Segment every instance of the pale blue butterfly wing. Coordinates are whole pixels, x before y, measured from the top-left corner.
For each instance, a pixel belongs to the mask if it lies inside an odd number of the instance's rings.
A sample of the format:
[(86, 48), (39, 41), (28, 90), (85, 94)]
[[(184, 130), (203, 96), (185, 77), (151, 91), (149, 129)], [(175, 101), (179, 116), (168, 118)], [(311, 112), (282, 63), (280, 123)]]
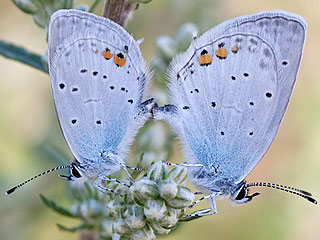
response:
[(176, 57), (171, 65), (169, 89), (173, 106), (161, 108), (156, 111), (155, 118), (167, 121), (178, 134), (182, 142), (188, 163), (200, 163), (207, 167), (207, 169), (189, 168), (189, 177), (192, 182), (202, 188), (223, 194), (230, 195), (258, 163), (267, 150), (275, 136), (285, 112), (296, 78), (302, 54), (305, 38), (306, 24), (303, 18), (297, 15), (281, 11), (271, 11), (231, 19), (208, 31), (194, 41), (185, 53)]
[[(87, 175), (96, 175), (109, 169), (105, 159), (107, 155), (117, 156), (124, 158), (129, 146), (138, 130), (151, 115), (142, 100), (145, 85), (148, 76), (148, 72), (137, 42), (122, 27), (108, 19), (96, 16), (92, 14), (76, 10), (60, 10), (52, 15), (49, 27), (49, 68), (52, 89), (56, 110), (64, 136), (73, 154), (80, 164), (86, 167)], [(113, 160), (119, 162), (119, 158)]]

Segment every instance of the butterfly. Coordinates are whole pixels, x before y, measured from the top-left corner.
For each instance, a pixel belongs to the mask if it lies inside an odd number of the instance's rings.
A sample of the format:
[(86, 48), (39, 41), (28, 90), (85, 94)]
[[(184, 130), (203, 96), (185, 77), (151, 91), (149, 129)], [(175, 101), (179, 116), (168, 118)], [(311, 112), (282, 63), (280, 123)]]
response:
[(119, 25), (109, 19), (101, 17), (82, 11), (73, 9), (56, 11), (50, 18), (48, 35), (48, 47), (49, 69), (53, 98), (58, 119), (65, 139), (74, 157), (73, 162), (69, 165), (57, 167), (44, 172), (18, 185), (6, 192), (8, 195), (26, 183), (49, 172), (65, 168), (70, 168), (70, 176), (60, 175), (69, 180), (90, 179), (100, 191), (118, 192), (103, 186), (103, 180), (121, 182), (116, 179), (111, 179), (109, 175), (122, 169), (131, 177), (127, 168), (139, 170), (125, 165), (125, 159), (128, 149), (140, 127), (148, 120), (152, 118), (151, 110), (154, 105), (154, 99), (143, 101), (145, 86), (148, 82), (150, 77), (149, 71), (141, 55), (139, 47), (139, 42), (135, 41), (131, 35)]
[(218, 196), (229, 196), (232, 203), (241, 204), (248, 202), (260, 193), (248, 194), (248, 188), (254, 186), (263, 186), (276, 188), (295, 194), (315, 203), (310, 193), (302, 190), (276, 184), (258, 182), (247, 184), (244, 180), (261, 159), (274, 139), (286, 110), (296, 79), (302, 55), (306, 32), (306, 22), (301, 16), (283, 11), (270, 11), (235, 18), (227, 21), (211, 29), (198, 38), (195, 37), (188, 50), (174, 59), (171, 64), (169, 71), (169, 90), (172, 104), (155, 109), (155, 119), (166, 121), (178, 135), (181, 141), (188, 171), (188, 179), (206, 194), (193, 204), (209, 198), (211, 207), (191, 213), (189, 217), (210, 215), (217, 212), (215, 200)]

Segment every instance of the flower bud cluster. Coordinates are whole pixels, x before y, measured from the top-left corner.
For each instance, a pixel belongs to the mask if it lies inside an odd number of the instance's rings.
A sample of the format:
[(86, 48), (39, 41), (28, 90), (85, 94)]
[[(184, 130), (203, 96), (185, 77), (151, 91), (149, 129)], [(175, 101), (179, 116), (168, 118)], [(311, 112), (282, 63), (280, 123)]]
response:
[(184, 214), (185, 210), (194, 200), (194, 195), (189, 189), (184, 186), (184, 181), (186, 177), (186, 168), (178, 166), (168, 170), (167, 165), (161, 162), (157, 162), (149, 168), (147, 175), (134, 182), (134, 183), (130, 188), (130, 194), (135, 203), (128, 207), (127, 207), (113, 225), (114, 232), (113, 237), (117, 235), (131, 239), (155, 239), (155, 234), (168, 234), (176, 225), (179, 220)]

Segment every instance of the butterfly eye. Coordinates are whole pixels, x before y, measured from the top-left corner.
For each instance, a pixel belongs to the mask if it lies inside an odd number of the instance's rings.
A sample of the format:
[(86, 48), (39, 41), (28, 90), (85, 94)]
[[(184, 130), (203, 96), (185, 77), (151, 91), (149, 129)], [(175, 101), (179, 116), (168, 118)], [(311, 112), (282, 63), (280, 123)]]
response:
[(244, 199), (247, 195), (247, 189), (244, 187), (242, 187), (235, 198), (235, 200), (240, 200)]
[(71, 174), (76, 178), (81, 178), (81, 175), (78, 170), (74, 167), (73, 167), (71, 171)]

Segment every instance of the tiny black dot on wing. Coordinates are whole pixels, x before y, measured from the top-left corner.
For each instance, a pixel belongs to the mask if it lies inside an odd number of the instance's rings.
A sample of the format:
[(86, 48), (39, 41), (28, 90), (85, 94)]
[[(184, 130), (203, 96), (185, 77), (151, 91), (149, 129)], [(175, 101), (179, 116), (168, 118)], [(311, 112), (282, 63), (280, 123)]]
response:
[(203, 55), (207, 54), (209, 52), (205, 49), (203, 49), (200, 54)]
[(267, 91), (266, 96), (267, 98), (271, 98), (272, 97), (272, 93), (268, 92)]
[(124, 56), (121, 52), (117, 54), (118, 57), (122, 59), (124, 58)]

